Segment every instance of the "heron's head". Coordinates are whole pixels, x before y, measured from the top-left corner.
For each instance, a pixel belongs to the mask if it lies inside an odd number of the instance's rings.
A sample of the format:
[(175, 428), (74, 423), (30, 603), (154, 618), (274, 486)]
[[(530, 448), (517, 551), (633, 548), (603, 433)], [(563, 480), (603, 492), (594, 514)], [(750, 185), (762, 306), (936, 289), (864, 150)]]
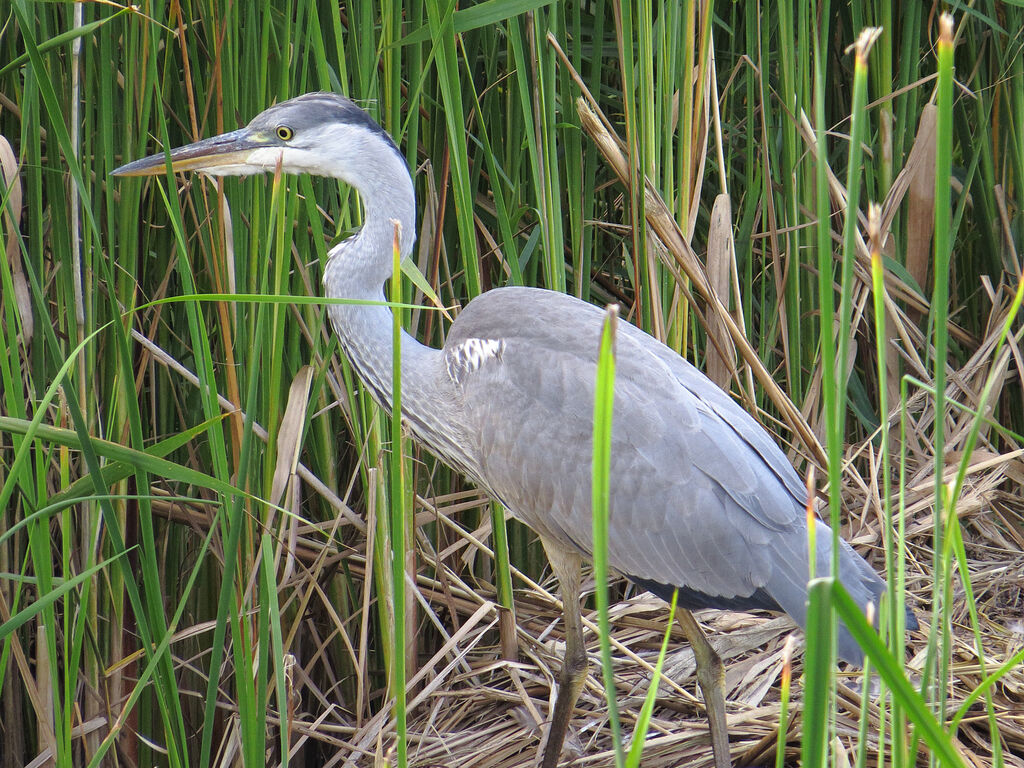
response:
[[(404, 169), (406, 163), (389, 136), (368, 114), (346, 97), (331, 93), (320, 92), (306, 94), (275, 105), (256, 116), (246, 127), (171, 150), (170, 163), (174, 171), (197, 171), (216, 176), (253, 174), (274, 171), (279, 165), (285, 173), (308, 173), (339, 178), (360, 187), (375, 166), (398, 159)], [(112, 174), (122, 176), (146, 176), (162, 174), (166, 168), (167, 154), (159, 153), (119, 167)]]

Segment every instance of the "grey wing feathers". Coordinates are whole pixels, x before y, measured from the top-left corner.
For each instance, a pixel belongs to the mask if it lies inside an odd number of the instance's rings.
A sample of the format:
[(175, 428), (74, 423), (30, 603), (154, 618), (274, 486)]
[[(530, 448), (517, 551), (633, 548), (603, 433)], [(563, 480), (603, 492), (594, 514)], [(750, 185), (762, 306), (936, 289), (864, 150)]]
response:
[[(655, 590), (664, 585), (683, 587), (693, 607), (780, 608), (804, 623), (808, 565), (803, 486), (788, 460), (763, 429), (726, 394), (668, 348), (627, 323), (620, 323), (617, 341), (616, 395), (613, 422), (610, 562), (616, 570)], [(590, 554), (592, 537), (590, 502), (593, 389), (602, 311), (570, 297), (538, 289), (512, 288), (487, 292), (469, 304), (452, 327), (445, 349), (454, 349), (472, 339), (501, 340), (501, 365), (486, 365), (460, 381), (464, 416), (475, 428), (482, 477), (474, 478), (545, 539)], [(871, 568), (843, 542), (840, 578), (860, 606), (875, 599), (885, 586)], [(826, 574), (830, 566), (831, 531), (819, 522), (817, 570)], [(840, 638), (840, 655), (855, 662), (861, 658), (856, 645), (843, 627)]]
[[(727, 393), (711, 382), (693, 366), (666, 346), (659, 344), (650, 348), (651, 353), (666, 365), (680, 384), (704, 402), (753, 450), (761, 457), (767, 467), (783, 484), (796, 501), (802, 505), (806, 502), (806, 489), (785, 455), (761, 425), (732, 399)], [(629, 325), (624, 332), (632, 336), (650, 337), (635, 326)]]

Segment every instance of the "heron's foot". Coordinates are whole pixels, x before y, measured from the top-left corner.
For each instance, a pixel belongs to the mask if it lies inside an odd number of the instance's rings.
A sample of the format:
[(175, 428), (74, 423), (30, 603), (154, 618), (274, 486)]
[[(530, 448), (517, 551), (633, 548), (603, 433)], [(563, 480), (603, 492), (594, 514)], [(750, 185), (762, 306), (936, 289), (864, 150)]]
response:
[(713, 752), (716, 768), (732, 768), (728, 732), (726, 722), (725, 697), (724, 693), (725, 687), (724, 666), (715, 652), (713, 658), (708, 660), (707, 666), (698, 664), (697, 671), (698, 684), (702, 693), (708, 718)]
[(585, 684), (589, 668), (588, 660), (583, 645), (579, 643), (568, 649), (559, 678), (558, 692), (546, 738), (540, 749), (542, 768), (557, 768), (563, 754), (568, 750), (576, 753), (571, 757), (578, 757), (583, 750), (578, 746), (572, 751), (571, 738), (568, 746), (566, 738), (575, 705)]
[[(534, 766), (547, 766), (544, 761), (547, 756), (547, 746), (552, 734), (551, 724), (538, 723), (527, 711), (525, 707), (518, 707), (513, 713), (517, 720), (531, 733), (540, 731), (539, 735), (540, 743), (534, 761)], [(563, 735), (562, 742), (558, 755), (554, 755), (555, 765), (568, 765), (583, 755), (583, 745), (579, 737), (572, 728), (568, 728)]]
[[(533, 765), (540, 766), (544, 757), (548, 742), (552, 732), (551, 723), (543, 719), (542, 714), (533, 706), (522, 705), (512, 709), (510, 713), (525, 733), (536, 735), (540, 742)], [(583, 755), (583, 744), (578, 734), (571, 728), (566, 729), (559, 753), (554, 759), (563, 764), (568, 764)]]
[(696, 677), (703, 696), (708, 719), (715, 764), (716, 768), (732, 768), (728, 732), (726, 722), (725, 697), (725, 669), (720, 657), (710, 644), (703, 631), (690, 612), (685, 610), (677, 613), (676, 618), (686, 634), (694, 653), (696, 664)]

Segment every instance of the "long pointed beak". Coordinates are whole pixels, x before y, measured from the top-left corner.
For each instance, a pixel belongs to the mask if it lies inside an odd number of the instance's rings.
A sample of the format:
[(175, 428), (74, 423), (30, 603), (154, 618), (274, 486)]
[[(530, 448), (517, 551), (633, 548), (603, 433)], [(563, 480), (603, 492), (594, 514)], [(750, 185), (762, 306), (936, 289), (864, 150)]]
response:
[[(246, 162), (253, 151), (267, 148), (270, 143), (267, 139), (247, 128), (238, 130), (200, 141), (171, 150), (169, 156), (171, 169), (175, 172), (198, 171), (214, 175), (241, 175), (261, 172), (264, 168), (250, 165)], [(166, 153), (159, 153), (124, 165), (114, 170), (111, 175), (122, 176), (145, 176), (160, 175), (166, 171), (168, 157)]]

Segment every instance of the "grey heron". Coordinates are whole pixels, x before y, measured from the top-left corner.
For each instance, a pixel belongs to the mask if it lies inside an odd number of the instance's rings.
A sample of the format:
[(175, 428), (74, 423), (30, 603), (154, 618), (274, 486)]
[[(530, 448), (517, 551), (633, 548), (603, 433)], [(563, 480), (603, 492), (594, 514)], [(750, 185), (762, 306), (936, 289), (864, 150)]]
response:
[[(809, 568), (805, 489), (792, 465), (764, 429), (726, 394), (677, 353), (634, 326), (622, 322), (618, 335), (611, 464), (609, 565), (634, 582), (668, 601), (678, 588), (681, 624), (694, 650), (718, 768), (730, 765), (722, 663), (689, 611), (708, 607), (785, 612), (803, 625)], [(508, 287), (488, 291), (470, 301), (453, 323), (442, 350), (426, 346), (407, 334), (401, 338), (401, 414), (416, 439), (507, 507), (539, 536), (561, 587), (566, 643), (556, 702), (543, 749), (543, 768), (557, 766), (569, 721), (588, 672), (580, 609), (582, 561), (591, 555), (591, 446), (596, 362), (603, 311), (574, 297), (537, 288)], [(413, 182), (404, 158), (388, 134), (352, 100), (332, 93), (310, 93), (278, 104), (259, 114), (244, 128), (170, 151), (171, 168), (222, 176), (272, 172), (309, 173), (343, 180), (360, 193), (366, 217), (359, 232), (333, 248), (322, 279), (327, 296), (380, 302), (391, 271), (395, 221), (399, 222), (401, 255), (413, 247), (416, 209)], [(392, 317), (386, 305), (331, 304), (329, 314), (345, 355), (362, 382), (385, 409), (392, 403)], [(878, 602), (886, 586), (868, 563), (840, 539), (839, 578), (861, 609)], [(116, 176), (156, 175), (165, 171), (165, 154), (157, 154), (117, 168)], [(816, 571), (831, 570), (832, 530), (817, 521)], [(846, 627), (838, 629), (838, 656), (855, 664), (863, 655)]]

